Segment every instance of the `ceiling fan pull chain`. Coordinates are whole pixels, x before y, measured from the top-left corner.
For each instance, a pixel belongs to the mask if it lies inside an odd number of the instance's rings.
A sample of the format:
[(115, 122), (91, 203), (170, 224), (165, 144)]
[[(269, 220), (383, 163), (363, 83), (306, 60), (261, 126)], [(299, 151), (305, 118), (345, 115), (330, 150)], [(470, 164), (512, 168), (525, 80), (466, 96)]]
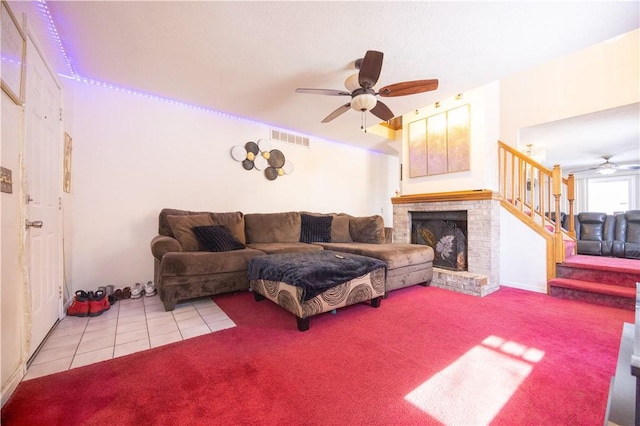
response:
[(361, 120), (361, 128), (366, 134), (366, 111), (362, 111)]

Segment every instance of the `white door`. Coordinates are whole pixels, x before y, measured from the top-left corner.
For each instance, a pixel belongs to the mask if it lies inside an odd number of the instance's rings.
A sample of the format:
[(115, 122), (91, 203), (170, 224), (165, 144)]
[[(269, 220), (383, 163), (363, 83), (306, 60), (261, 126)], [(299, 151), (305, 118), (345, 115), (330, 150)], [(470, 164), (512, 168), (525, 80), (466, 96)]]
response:
[(60, 89), (46, 67), (43, 60), (29, 38), (27, 45), (27, 90), (25, 104), (26, 136), (26, 221), (25, 228), (27, 233), (25, 254), (28, 267), (28, 278), (31, 307), (31, 339), (28, 356), (31, 357), (58, 319), (61, 308), (60, 258), (61, 246), (59, 234), (59, 199), (62, 176), (60, 172), (61, 154)]

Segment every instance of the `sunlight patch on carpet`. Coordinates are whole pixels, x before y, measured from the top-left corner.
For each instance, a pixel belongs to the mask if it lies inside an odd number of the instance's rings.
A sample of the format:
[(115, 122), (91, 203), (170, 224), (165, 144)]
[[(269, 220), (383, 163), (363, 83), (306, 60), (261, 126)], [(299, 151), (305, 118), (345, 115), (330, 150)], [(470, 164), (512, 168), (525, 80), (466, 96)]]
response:
[(495, 336), (489, 336), (480, 344), (472, 348), (458, 359), (405, 396), (406, 400), (436, 419), (447, 425), (460, 424), (486, 425), (490, 423), (515, 392), (532, 370), (535, 363), (539, 362), (544, 356), (543, 351)]

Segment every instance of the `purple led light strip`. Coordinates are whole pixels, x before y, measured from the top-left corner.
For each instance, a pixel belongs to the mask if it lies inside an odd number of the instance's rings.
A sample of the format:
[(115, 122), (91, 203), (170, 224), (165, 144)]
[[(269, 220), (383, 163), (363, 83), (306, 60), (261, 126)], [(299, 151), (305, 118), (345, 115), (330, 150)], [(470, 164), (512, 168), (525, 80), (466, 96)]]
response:
[(48, 7), (45, 0), (38, 0), (38, 4), (41, 11), (46, 17), (48, 21), (49, 25), (49, 29), (53, 38), (57, 43), (60, 51), (63, 56), (66, 63), (72, 75), (77, 75), (74, 68), (73, 64), (71, 60), (67, 54), (63, 44), (60, 36), (58, 32), (52, 16)]
[(49, 23), (49, 28), (51, 35), (57, 43), (72, 76), (69, 76), (58, 73), (60, 77), (73, 80), (84, 84), (97, 86), (136, 96), (203, 112), (210, 113), (226, 118), (236, 120), (267, 127), (271, 127), (290, 132), (304, 137), (315, 138), (314, 136), (296, 131), (285, 129), (278, 126), (234, 115), (213, 109), (195, 105), (180, 101), (131, 89), (126, 88), (92, 79), (82, 77), (76, 73), (71, 59), (67, 54), (58, 32), (52, 16), (45, 0), (37, 0), (41, 11), (46, 17)]

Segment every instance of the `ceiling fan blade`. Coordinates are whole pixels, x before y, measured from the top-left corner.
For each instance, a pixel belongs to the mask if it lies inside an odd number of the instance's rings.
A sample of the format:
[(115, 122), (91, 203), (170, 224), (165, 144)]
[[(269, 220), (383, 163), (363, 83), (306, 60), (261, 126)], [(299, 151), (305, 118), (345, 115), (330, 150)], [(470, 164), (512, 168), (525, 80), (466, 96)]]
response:
[(586, 168), (588, 169), (583, 169), (571, 171), (569, 171), (569, 174), (572, 174), (585, 172), (594, 171), (598, 170), (598, 168)]
[(343, 90), (329, 89), (324, 89), (302, 88), (298, 88), (294, 91), (297, 93), (312, 94), (324, 95), (335, 96), (351, 96), (350, 93)]
[(383, 53), (378, 51), (369, 50), (366, 53), (361, 64), (358, 79), (360, 86), (366, 89), (372, 88), (378, 80), (381, 71), (383, 59)]
[(410, 95), (430, 91), (436, 90), (439, 83), (437, 79), (424, 80), (408, 81), (389, 85), (384, 87), (379, 90), (379, 95), (383, 97), (389, 97)]
[(376, 116), (384, 121), (386, 121), (391, 120), (394, 116), (394, 115), (390, 109), (385, 104), (380, 101), (377, 101), (376, 106), (369, 111)]
[(640, 170), (640, 164), (632, 164), (628, 165), (618, 165), (618, 169), (631, 170)]
[(350, 109), (351, 105), (350, 103), (346, 103), (329, 114), (326, 118), (322, 120), (322, 123), (327, 123), (331, 121), (344, 113)]

